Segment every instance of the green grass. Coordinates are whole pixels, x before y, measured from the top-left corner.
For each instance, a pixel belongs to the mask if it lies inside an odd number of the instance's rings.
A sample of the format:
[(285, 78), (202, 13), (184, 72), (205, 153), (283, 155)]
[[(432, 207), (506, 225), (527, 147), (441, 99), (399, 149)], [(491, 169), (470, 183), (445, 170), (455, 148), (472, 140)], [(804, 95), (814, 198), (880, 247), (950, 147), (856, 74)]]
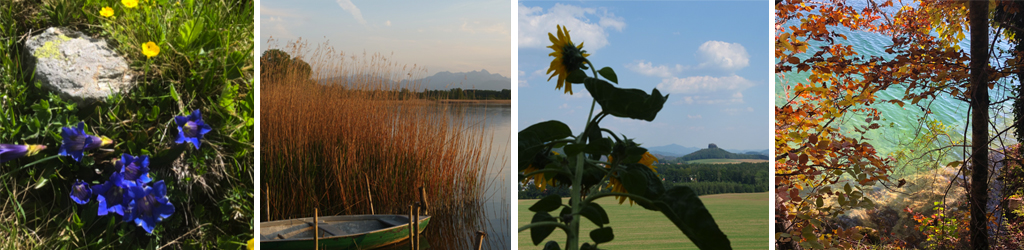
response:
[[(659, 212), (647, 210), (637, 205), (630, 206), (627, 202), (620, 206), (615, 199), (605, 198), (598, 201), (609, 215), (610, 224), (615, 234), (615, 240), (599, 245), (603, 249), (697, 249), (678, 229)], [(718, 225), (729, 238), (733, 249), (769, 249), (769, 208), (768, 193), (747, 193), (745, 194), (724, 194), (701, 196), (702, 201), (714, 217)], [(518, 213), (518, 226), (527, 225), (534, 214), (527, 209), (537, 200), (519, 200)], [(529, 231), (518, 232), (519, 249), (541, 249), (543, 245), (533, 246)], [(586, 219), (581, 225), (583, 240), (592, 242), (588, 236), (590, 230), (598, 227)], [(554, 240), (564, 247), (565, 232), (557, 229), (544, 242)], [(562, 203), (568, 203), (567, 197)]]
[[(253, 74), (254, 4), (250, 1), (190, 0), (139, 0), (136, 8), (128, 8), (119, 0), (24, 0), (20, 1), (0, 1), (0, 144), (41, 144), (49, 147), (37, 155), (0, 163), (0, 249), (127, 249), (168, 247), (175, 249), (224, 249), (243, 248), (246, 241), (253, 238), (254, 82)], [(42, 87), (32, 74), (23, 70), (22, 41), (29, 35), (35, 35), (49, 27), (65, 27), (107, 40), (108, 45), (127, 60), (136, 85), (129, 93), (109, 96), (105, 102), (78, 106)], [(122, 153), (151, 156), (151, 178), (166, 181), (169, 199), (175, 207), (175, 213), (160, 223), (151, 235), (131, 222), (122, 222), (120, 216), (97, 217), (97, 204), (77, 205), (68, 196), (72, 182), (79, 178), (91, 184), (103, 183), (114, 170), (114, 163)], [(66, 157), (47, 158), (56, 155), (61, 143), (61, 128), (73, 125), (85, 121), (87, 133), (112, 138), (115, 144), (87, 153), (80, 163)], [(196, 109), (201, 110), (203, 119), (214, 128), (204, 139), (199, 150), (173, 143), (178, 130), (173, 120), (175, 116), (187, 115)], [(141, 48), (144, 42), (153, 42), (161, 48), (158, 55), (147, 59)], [(110, 6), (115, 12), (114, 18), (100, 17), (99, 10)]]

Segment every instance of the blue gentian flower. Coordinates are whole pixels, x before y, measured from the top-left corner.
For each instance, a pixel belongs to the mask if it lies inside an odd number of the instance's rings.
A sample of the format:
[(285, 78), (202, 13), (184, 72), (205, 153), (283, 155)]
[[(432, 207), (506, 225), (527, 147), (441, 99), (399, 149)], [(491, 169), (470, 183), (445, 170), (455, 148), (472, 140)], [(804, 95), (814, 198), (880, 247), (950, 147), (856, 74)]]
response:
[(204, 122), (201, 116), (200, 110), (196, 109), (188, 116), (176, 116), (175, 121), (177, 124), (179, 133), (175, 141), (178, 145), (187, 141), (193, 144), (196, 149), (199, 149), (200, 145), (200, 141), (206, 133), (210, 132), (212, 128)]
[(25, 156), (31, 156), (46, 148), (46, 146), (42, 145), (26, 145), (4, 144), (0, 144), (0, 163), (1, 163)]
[(167, 218), (174, 213), (174, 207), (166, 197), (166, 186), (162, 180), (154, 182), (152, 186), (147, 186), (143, 187), (137, 186), (132, 187), (133, 191), (131, 192), (134, 196), (130, 204), (130, 214), (127, 218), (133, 218), (136, 224), (146, 230), (147, 233), (152, 233), (157, 223)]
[(116, 163), (115, 166), (120, 172), (126, 181), (135, 182), (138, 184), (143, 184), (151, 182), (149, 175), (148, 177), (149, 167), (148, 169), (149, 161), (149, 157), (145, 155), (138, 157), (134, 157), (126, 153), (121, 156), (121, 160)]
[(85, 182), (81, 180), (76, 180), (72, 186), (72, 191), (70, 194), (71, 199), (78, 204), (83, 205), (87, 203), (91, 200), (92, 190), (89, 185)]
[[(118, 172), (114, 172), (110, 177), (108, 181), (98, 185), (95, 185), (91, 188), (96, 195), (96, 199), (99, 204), (98, 212), (98, 216), (104, 216), (110, 213), (115, 213), (124, 216), (132, 197), (130, 193), (132, 187), (136, 187), (138, 185), (133, 182), (127, 181), (123, 178), (122, 174)], [(128, 221), (127, 216), (124, 220)]]
[(62, 128), (63, 145), (59, 149), (58, 154), (64, 156), (70, 156), (77, 161), (80, 161), (84, 154), (84, 150), (92, 150), (111, 144), (112, 140), (106, 137), (99, 137), (87, 134), (84, 129), (84, 122), (80, 122), (76, 128), (72, 127), (66, 127)]

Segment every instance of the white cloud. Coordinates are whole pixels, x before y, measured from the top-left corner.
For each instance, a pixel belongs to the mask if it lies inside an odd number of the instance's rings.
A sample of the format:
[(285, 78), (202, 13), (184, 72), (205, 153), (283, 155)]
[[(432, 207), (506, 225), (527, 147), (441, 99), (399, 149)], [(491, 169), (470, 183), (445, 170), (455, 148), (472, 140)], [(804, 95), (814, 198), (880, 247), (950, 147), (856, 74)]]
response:
[(525, 72), (521, 70), (519, 71), (518, 72), (518, 87), (522, 88), (525, 87), (529, 87), (529, 85), (525, 77), (523, 77), (525, 74)]
[(741, 69), (749, 65), (749, 56), (743, 46), (737, 43), (730, 43), (718, 41), (707, 41), (698, 48), (698, 56), (705, 61), (699, 65), (702, 67), (710, 67), (722, 69), (728, 71), (733, 71)]
[(625, 67), (630, 70), (644, 75), (661, 77), (662, 78), (668, 78), (672, 77), (676, 73), (678, 73), (688, 68), (688, 67), (678, 64), (673, 67), (668, 66), (664, 65), (659, 65), (655, 66), (650, 62), (646, 62), (646, 64), (644, 60), (638, 60), (633, 64), (626, 64)]
[(753, 108), (751, 107), (747, 107), (746, 111), (747, 110), (749, 112), (753, 112)]
[(336, 1), (341, 8), (346, 11), (352, 14), (355, 19), (361, 24), (366, 24), (366, 22), (363, 17), (360, 10), (350, 1), (352, 0), (336, 0)]
[(736, 75), (723, 77), (699, 76), (681, 78), (673, 77), (665, 79), (657, 85), (657, 88), (665, 92), (671, 93), (688, 94), (712, 92), (725, 91), (734, 91), (742, 97), (741, 91), (751, 87), (754, 85), (751, 81)]
[(385, 22), (385, 25), (390, 27), (392, 23), (390, 22), (392, 21), (388, 20)]
[[(557, 34), (556, 25), (560, 24), (570, 31), (571, 37), (574, 43), (585, 43), (585, 50), (593, 51), (608, 45), (606, 28), (621, 31), (626, 25), (623, 18), (617, 17), (603, 8), (598, 8), (584, 8), (572, 5), (556, 4), (545, 12), (542, 7), (527, 7), (520, 2), (518, 9), (519, 21), (518, 47), (527, 47), (542, 48), (549, 43), (548, 33)], [(591, 21), (587, 16), (595, 16), (599, 19), (596, 23)]]
[(702, 117), (702, 116), (698, 114), (698, 115), (688, 115), (686, 116), (690, 119), (701, 119)]

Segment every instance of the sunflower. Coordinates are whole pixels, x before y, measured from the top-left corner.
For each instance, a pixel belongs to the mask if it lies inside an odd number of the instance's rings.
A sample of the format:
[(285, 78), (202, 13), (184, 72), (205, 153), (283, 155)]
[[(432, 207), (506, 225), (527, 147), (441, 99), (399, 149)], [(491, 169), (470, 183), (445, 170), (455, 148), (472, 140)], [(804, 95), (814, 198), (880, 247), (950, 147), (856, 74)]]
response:
[(585, 57), (589, 56), (583, 48), (583, 42), (577, 46), (572, 42), (568, 30), (559, 25), (555, 27), (558, 28), (557, 37), (549, 32), (549, 39), (553, 44), (546, 47), (555, 50), (548, 55), (555, 57), (550, 66), (547, 72), (553, 74), (549, 77), (549, 81), (556, 76), (558, 76), (556, 89), (561, 89), (565, 84), (565, 93), (572, 94), (571, 83), (566, 84), (565, 80), (570, 73), (578, 69), (586, 61)]
[[(539, 174), (535, 175), (528, 176), (522, 180), (522, 184), (527, 185), (531, 184), (538, 189), (543, 191), (548, 186), (556, 186), (556, 182), (553, 177), (552, 179), (545, 178), (544, 174)], [(538, 165), (542, 167), (535, 167), (535, 164), (531, 164), (527, 166), (528, 167), (521, 172), (524, 174), (528, 174), (537, 171), (542, 170), (545, 165), (549, 162), (548, 155), (540, 155), (538, 162), (534, 162)], [(551, 153), (555, 156), (560, 155), (556, 152), (552, 151)]]
[[(624, 186), (618, 178), (610, 174), (609, 178), (609, 182), (606, 188), (610, 188), (611, 192), (628, 193)], [(656, 166), (652, 166), (654, 162), (658, 162), (657, 158), (650, 153), (651, 152), (646, 152), (638, 162), (639, 163), (644, 165), (656, 173)], [(628, 197), (624, 196), (616, 196), (619, 200), (619, 204), (623, 204)], [(613, 157), (608, 155), (608, 161), (613, 163)], [(631, 205), (635, 204), (633, 200), (629, 198), (630, 204)], [(606, 165), (605, 168), (610, 169), (612, 165)]]

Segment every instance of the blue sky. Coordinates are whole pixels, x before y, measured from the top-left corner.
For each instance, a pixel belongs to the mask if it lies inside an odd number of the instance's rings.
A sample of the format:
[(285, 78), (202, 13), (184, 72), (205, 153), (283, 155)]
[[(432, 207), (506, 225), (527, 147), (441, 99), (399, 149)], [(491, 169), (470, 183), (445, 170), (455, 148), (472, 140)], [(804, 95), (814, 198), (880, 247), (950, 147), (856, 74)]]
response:
[(637, 88), (649, 92), (655, 88), (664, 93), (671, 94), (665, 106), (653, 122), (609, 117), (602, 122), (602, 126), (637, 140), (647, 146), (660, 146), (674, 143), (691, 147), (706, 147), (710, 142), (727, 149), (762, 150), (770, 148), (769, 125), (770, 46), (769, 1), (733, 1), (715, 2), (693, 1), (589, 1), (581, 2), (521, 1), (518, 5), (518, 128), (523, 129), (534, 123), (556, 119), (566, 123), (578, 134), (587, 118), (592, 98), (582, 85), (574, 85), (574, 96), (555, 89), (556, 83), (545, 74), (550, 62), (547, 34), (556, 32), (556, 23), (568, 27), (574, 43), (584, 42), (584, 49), (592, 55), (588, 57), (598, 68), (610, 65), (617, 73), (620, 87)]
[[(260, 4), (260, 54), (269, 48), (284, 48), (287, 43), (301, 38), (314, 48), (326, 41), (336, 50), (349, 54), (378, 53), (391, 56), (391, 60), (403, 65), (417, 65), (427, 67), (428, 76), (440, 71), (463, 72), (484, 69), (511, 78), (511, 31), (509, 2), (503, 0), (395, 1), (323, 0), (262, 0)], [(267, 43), (271, 36), (277, 43)]]

